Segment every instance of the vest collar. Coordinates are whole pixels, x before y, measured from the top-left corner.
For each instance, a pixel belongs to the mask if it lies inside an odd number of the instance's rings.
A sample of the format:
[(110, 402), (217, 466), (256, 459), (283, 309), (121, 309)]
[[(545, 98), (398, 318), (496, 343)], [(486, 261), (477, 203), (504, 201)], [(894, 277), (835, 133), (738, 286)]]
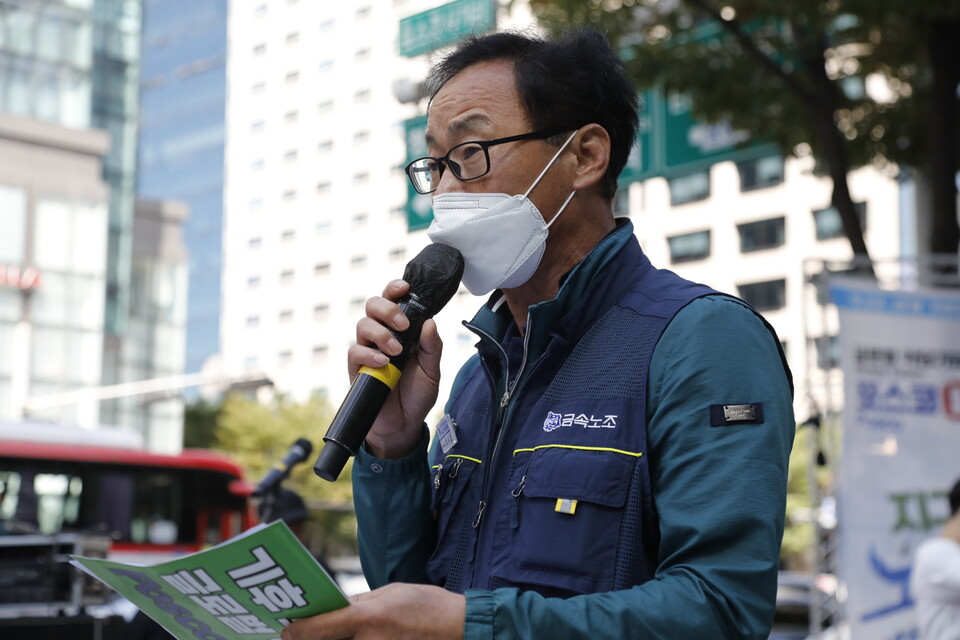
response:
[[(529, 352), (533, 360), (543, 350), (553, 335), (559, 335), (571, 341), (579, 336), (650, 268), (650, 262), (643, 253), (635, 236), (633, 222), (626, 218), (618, 218), (616, 228), (597, 244), (584, 259), (562, 277), (557, 295), (553, 299), (532, 305), (528, 309)], [(469, 323), (464, 323), (468, 328), (477, 329), (500, 341), (513, 319), (501, 290), (496, 290)], [(624, 277), (602, 277), (608, 269)]]

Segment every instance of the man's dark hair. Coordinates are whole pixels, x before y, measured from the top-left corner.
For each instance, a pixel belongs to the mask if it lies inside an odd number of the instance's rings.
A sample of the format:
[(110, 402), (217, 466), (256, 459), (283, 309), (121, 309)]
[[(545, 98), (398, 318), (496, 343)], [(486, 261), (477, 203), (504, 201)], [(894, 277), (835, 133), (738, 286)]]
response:
[(609, 165), (602, 183), (604, 197), (612, 199), (617, 189), (617, 178), (625, 165), (638, 129), (638, 97), (622, 62), (613, 52), (605, 36), (597, 31), (583, 28), (569, 30), (552, 41), (514, 32), (501, 32), (470, 38), (435, 66), (427, 79), (426, 88), (431, 100), (450, 79), (470, 66), (483, 62), (506, 59), (514, 62), (517, 89), (533, 129), (540, 130), (557, 127), (575, 128), (592, 123), (600, 124), (608, 133), (612, 142)]
[(951, 516), (956, 515), (960, 509), (960, 480), (958, 480), (952, 488), (949, 494), (949, 501), (951, 513)]

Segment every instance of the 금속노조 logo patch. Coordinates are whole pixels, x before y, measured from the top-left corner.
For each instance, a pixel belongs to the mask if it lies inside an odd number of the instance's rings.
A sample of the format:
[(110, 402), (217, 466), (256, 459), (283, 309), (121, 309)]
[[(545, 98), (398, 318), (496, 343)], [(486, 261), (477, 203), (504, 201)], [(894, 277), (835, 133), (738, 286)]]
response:
[(573, 427), (590, 428), (613, 429), (617, 427), (618, 414), (604, 414), (599, 417), (591, 414), (589, 416), (583, 413), (564, 413), (564, 414), (548, 411), (543, 424), (544, 431), (550, 432), (562, 427)]

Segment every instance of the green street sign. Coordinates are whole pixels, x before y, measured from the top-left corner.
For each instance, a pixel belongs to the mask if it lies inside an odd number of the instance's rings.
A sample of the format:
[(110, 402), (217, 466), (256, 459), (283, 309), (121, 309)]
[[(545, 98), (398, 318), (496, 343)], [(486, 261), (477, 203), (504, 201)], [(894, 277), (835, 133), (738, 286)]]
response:
[[(432, 198), (428, 195), (419, 194), (407, 180), (407, 192), (406, 213), (409, 232), (427, 228), (432, 221)], [(404, 121), (404, 135), (406, 143), (406, 162), (427, 155), (425, 136), (427, 124), (427, 116), (423, 115)]]
[(643, 91), (639, 131), (626, 165), (618, 180), (620, 187), (653, 177), (673, 177), (704, 170), (717, 163), (727, 161), (740, 162), (780, 153), (775, 144), (754, 140), (748, 132), (734, 130), (726, 123), (706, 124), (695, 120), (692, 114), (692, 105), (688, 97), (679, 94), (665, 97), (659, 90)]
[(640, 115), (638, 132), (625, 166), (618, 179), (618, 185), (624, 186), (636, 181), (640, 181), (658, 175), (656, 168), (660, 165), (657, 157), (658, 151), (657, 139), (661, 136), (655, 125), (657, 121), (656, 114), (651, 110), (657, 107), (657, 94), (652, 91), (644, 91), (641, 95)]
[(487, 32), (495, 27), (495, 0), (454, 0), (454, 1), (402, 19), (399, 24), (399, 54), (406, 57), (414, 57), (453, 43), (469, 34)]
[(742, 161), (776, 153), (775, 145), (760, 143), (753, 139), (749, 132), (734, 130), (726, 123), (707, 124), (696, 121), (692, 114), (692, 103), (688, 96), (680, 94), (672, 94), (660, 98), (662, 104), (663, 158), (662, 174), (667, 176), (680, 175), (704, 169), (715, 163), (725, 161)]

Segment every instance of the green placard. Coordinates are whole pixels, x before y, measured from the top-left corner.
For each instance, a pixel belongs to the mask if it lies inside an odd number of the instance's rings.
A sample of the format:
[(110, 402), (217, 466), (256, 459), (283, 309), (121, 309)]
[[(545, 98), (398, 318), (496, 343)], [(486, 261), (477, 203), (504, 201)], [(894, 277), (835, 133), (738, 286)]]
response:
[(454, 0), (454, 1), (402, 19), (399, 24), (399, 54), (406, 57), (414, 57), (453, 43), (470, 33), (482, 33), (495, 28), (495, 0)]
[[(432, 221), (432, 198), (428, 195), (419, 194), (407, 179), (407, 193), (406, 212), (408, 228), (408, 232), (424, 229), (428, 227)], [(425, 136), (427, 124), (427, 116), (423, 115), (404, 121), (404, 127), (406, 146), (406, 163), (423, 156), (427, 155)]]
[(74, 556), (71, 563), (113, 588), (162, 626), (178, 640), (276, 640), (290, 620), (326, 612), (348, 606), (349, 601), (334, 581), (294, 536), (282, 521), (258, 526), (215, 547), (164, 563), (147, 567)]

